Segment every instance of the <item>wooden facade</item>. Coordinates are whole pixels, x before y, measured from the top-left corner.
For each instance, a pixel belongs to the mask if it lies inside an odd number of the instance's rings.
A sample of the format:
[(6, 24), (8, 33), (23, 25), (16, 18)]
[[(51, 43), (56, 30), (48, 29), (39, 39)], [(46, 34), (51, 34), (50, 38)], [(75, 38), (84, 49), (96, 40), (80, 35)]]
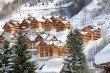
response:
[(21, 30), (22, 29), (26, 29), (30, 27), (30, 22), (32, 21), (25, 19), (24, 19), (20, 25)]
[(53, 24), (51, 20), (50, 19), (46, 19), (44, 23), (44, 25), (43, 25), (45, 30), (52, 30), (53, 26)]
[(37, 56), (40, 58), (45, 59), (43, 58), (49, 59), (47, 58), (52, 57), (52, 51), (51, 47), (48, 46), (44, 41), (40, 41), (40, 44), (38, 41), (39, 44), (36, 46), (37, 50)]
[(35, 42), (43, 41), (43, 40), (42, 36), (38, 34), (36, 38), (35, 37)]
[(63, 31), (67, 28), (65, 28), (65, 24), (63, 24), (60, 20), (54, 25), (56, 30), (59, 32), (59, 31)]
[[(28, 19), (24, 19), (21, 23), (17, 22), (19, 21), (11, 20), (5, 24), (3, 28), (5, 31), (6, 32), (15, 32), (20, 29), (24, 29), (22, 30), (30, 28), (33, 29), (37, 29), (35, 30), (40, 29), (49, 30), (49, 31), (53, 29), (56, 29), (58, 31), (62, 31), (68, 29), (70, 29), (71, 26), (69, 21), (67, 20), (63, 17), (56, 17), (52, 16), (51, 18), (47, 18), (43, 16), (42, 19), (43, 17), (44, 21), (39, 21), (35, 18), (33, 17), (29, 17)], [(66, 22), (68, 23), (63, 23)]]
[[(61, 47), (57, 46), (56, 42), (55, 45), (53, 42), (55, 42), (59, 41), (56, 36), (52, 35), (48, 33), (39, 32), (38, 30), (38, 33), (36, 33), (38, 28), (39, 30), (40, 28), (45, 30), (49, 30), (49, 31), (53, 29), (56, 29), (58, 31), (62, 31), (66, 29), (66, 28), (70, 28), (70, 24), (68, 23), (69, 24), (65, 24), (61, 21), (64, 20), (65, 20), (65, 18), (59, 17), (54, 17), (54, 16), (50, 18), (43, 17), (44, 21), (45, 22), (39, 21), (35, 18), (33, 17), (31, 17), (27, 19), (23, 19), (25, 20), (21, 21), (21, 23), (16, 21), (11, 20), (5, 24), (3, 28), (4, 30), (4, 32), (7, 32), (2, 36), (1, 34), (0, 39), (0, 43), (3, 43), (4, 39), (8, 39), (11, 43), (14, 43), (16, 40), (16, 35), (15, 35), (18, 30), (23, 30), (23, 33), (26, 33), (24, 39), (25, 39), (24, 43), (30, 48), (33, 46), (34, 49), (37, 49), (38, 55), (41, 58), (45, 58), (45, 57), (49, 59), (49, 58), (53, 57), (64, 56), (66, 49), (65, 49), (66, 47), (65, 46)], [(27, 36), (30, 34), (31, 36), (31, 33), (28, 34), (29, 30), (30, 31), (32, 30), (35, 35), (35, 37), (34, 35), (35, 39), (34, 41), (30, 40), (30, 36)], [(53, 43), (51, 44), (47, 43), (47, 42), (52, 42)], [(44, 41), (48, 41), (46, 42)], [(38, 43), (39, 43), (38, 45), (37, 43)], [(36, 43), (37, 45), (36, 47)]]
[[(87, 26), (85, 27), (80, 31), (84, 33), (81, 33), (83, 41), (86, 42), (90, 40), (96, 40), (100, 38), (101, 37), (101, 33), (100, 28), (95, 28), (92, 26)], [(86, 34), (85, 35), (85, 33), (86, 33)]]
[(15, 32), (15, 30), (14, 25), (10, 24), (8, 21), (3, 27), (4, 31), (7, 32)]
[(39, 59), (48, 59), (54, 57), (60, 57), (65, 55), (66, 48), (65, 50), (64, 47), (59, 47), (53, 44), (49, 44), (44, 41), (38, 41), (40, 42), (36, 42), (38, 43), (36, 47), (37, 51), (37, 55)]

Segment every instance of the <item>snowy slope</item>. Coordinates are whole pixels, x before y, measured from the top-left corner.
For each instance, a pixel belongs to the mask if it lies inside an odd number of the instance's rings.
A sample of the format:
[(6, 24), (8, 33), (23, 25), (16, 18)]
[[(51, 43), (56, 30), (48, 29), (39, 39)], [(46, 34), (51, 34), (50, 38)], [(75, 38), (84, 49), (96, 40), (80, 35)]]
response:
[(74, 27), (77, 27), (82, 26), (88, 24), (93, 20), (94, 20), (94, 18), (98, 16), (99, 14), (100, 16), (99, 11), (101, 11), (103, 9), (106, 4), (106, 3), (103, 2), (103, 0), (93, 0), (91, 3), (84, 8), (76, 15), (71, 18), (70, 21)]
[(3, 5), (13, 2), (15, 0), (0, 0), (0, 12), (2, 9)]

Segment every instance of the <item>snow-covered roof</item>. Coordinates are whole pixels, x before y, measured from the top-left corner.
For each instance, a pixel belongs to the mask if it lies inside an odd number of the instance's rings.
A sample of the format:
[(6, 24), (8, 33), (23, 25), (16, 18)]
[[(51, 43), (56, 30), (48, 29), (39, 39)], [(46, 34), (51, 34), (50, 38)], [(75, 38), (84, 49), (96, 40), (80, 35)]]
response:
[(39, 45), (41, 41), (39, 41), (34, 45), (38, 46)]
[(57, 73), (61, 73), (60, 72), (62, 69), (64, 65), (63, 62), (63, 58), (53, 58), (49, 60), (48, 60), (43, 68), (42, 67), (41, 73), (55, 73), (53, 72)]
[(50, 34), (44, 33), (42, 34), (40, 34), (43, 39), (45, 40), (48, 36)]
[(55, 36), (51, 34), (46, 38), (46, 40), (50, 40)]
[(107, 45), (107, 46), (103, 48), (100, 52), (95, 55), (95, 63), (97, 64), (101, 64), (110, 62), (110, 44)]
[(70, 23), (69, 22), (69, 21), (60, 21), (64, 24)]
[(3, 36), (4, 36), (6, 40), (10, 41), (12, 37), (13, 38), (14, 37), (13, 34), (14, 33), (4, 32)]
[(35, 18), (39, 21), (44, 22), (45, 20), (40, 17), (38, 18), (39, 17)]
[(83, 35), (89, 34), (87, 33), (89, 32), (84, 32), (83, 31), (79, 32)]

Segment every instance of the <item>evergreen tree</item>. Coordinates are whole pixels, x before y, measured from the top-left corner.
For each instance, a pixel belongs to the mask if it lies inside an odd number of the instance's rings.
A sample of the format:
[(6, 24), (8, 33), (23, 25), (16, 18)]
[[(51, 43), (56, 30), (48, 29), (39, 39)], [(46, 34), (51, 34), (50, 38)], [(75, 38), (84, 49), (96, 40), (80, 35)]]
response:
[(15, 55), (14, 64), (12, 67), (13, 69), (13, 73), (35, 73), (35, 66), (34, 62), (32, 62), (30, 61), (31, 55), (31, 54), (28, 50), (27, 52), (28, 47), (27, 46), (24, 42), (25, 42), (24, 37), (25, 39), (24, 35), (25, 36), (22, 32), (23, 31), (19, 31), (17, 35), (17, 40), (14, 46), (15, 51)]
[(83, 44), (80, 33), (78, 30), (79, 29), (74, 29), (76, 30), (71, 30), (71, 31), (67, 37), (68, 38), (67, 42), (68, 48), (68, 52), (66, 57), (64, 58), (65, 62), (64, 61), (65, 67), (64, 66), (65, 73), (86, 73), (85, 67), (86, 65), (85, 66), (86, 61), (85, 57), (82, 51), (83, 51)]
[(12, 71), (11, 67), (13, 62), (12, 61), (14, 56), (13, 52), (14, 53), (13, 49), (9, 47), (9, 42), (8, 41), (4, 41), (4, 44), (3, 45), (0, 49), (0, 73), (12, 73), (11, 69)]

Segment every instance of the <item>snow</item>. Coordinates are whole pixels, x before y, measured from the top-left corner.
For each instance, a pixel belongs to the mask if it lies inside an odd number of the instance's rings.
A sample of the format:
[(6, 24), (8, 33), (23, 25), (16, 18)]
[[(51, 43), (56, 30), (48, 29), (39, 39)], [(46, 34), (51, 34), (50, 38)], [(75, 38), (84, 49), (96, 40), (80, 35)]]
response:
[(13, 2), (15, 0), (0, 0), (0, 12), (2, 9), (3, 5)]
[(13, 33), (4, 32), (3, 36), (4, 36), (6, 40), (10, 41), (13, 36), (14, 38)]
[(54, 36), (55, 35), (50, 35), (45, 39), (47, 40), (51, 40)]
[(44, 34), (40, 34), (43, 39), (46, 40), (46, 38), (50, 35), (46, 33), (42, 33)]
[(48, 60), (45, 65), (42, 69), (40, 73), (51, 73), (55, 72), (56, 73), (60, 73), (60, 72), (62, 69), (64, 65), (63, 62), (63, 58), (53, 58), (49, 60)]
[(88, 34), (88, 32), (85, 32), (81, 31), (80, 33), (84, 35)]
[(37, 61), (37, 59), (36, 55), (32, 54), (32, 58), (30, 60), (31, 62), (36, 61)]
[(35, 41), (35, 40), (38, 35), (37, 35), (32, 31), (34, 30), (29, 30), (26, 35), (31, 41)]
[(110, 44), (107, 45), (107, 46), (103, 48), (100, 52), (95, 55), (95, 63), (99, 65), (100, 64), (106, 63), (110, 62)]
[[(95, 21), (99, 21), (94, 18), (98, 16), (99, 10), (103, 9), (104, 6), (105, 6), (105, 3), (103, 2), (103, 0), (93, 0), (90, 4), (87, 5), (87, 6), (84, 8), (77, 15), (73, 16), (70, 20), (70, 21), (75, 29), (76, 27), (78, 27), (89, 24), (89, 25), (92, 24), (92, 25), (95, 25), (95, 22), (93, 22), (94, 19)], [(100, 3), (101, 5), (98, 5)], [(102, 15), (102, 17), (105, 17)], [(101, 21), (103, 21), (101, 20)], [(104, 20), (105, 21), (105, 20)], [(100, 21), (99, 22), (100, 22)]]

